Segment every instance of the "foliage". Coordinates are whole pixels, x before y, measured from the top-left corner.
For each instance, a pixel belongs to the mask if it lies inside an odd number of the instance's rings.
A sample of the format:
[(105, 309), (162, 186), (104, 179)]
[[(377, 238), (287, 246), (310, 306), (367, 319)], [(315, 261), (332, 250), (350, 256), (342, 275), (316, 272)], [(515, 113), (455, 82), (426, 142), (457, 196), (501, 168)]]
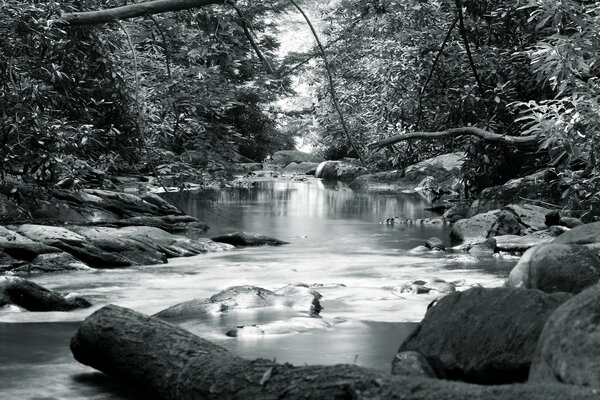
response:
[(55, 180), (61, 174), (75, 175), (90, 170), (90, 163), (107, 171), (119, 161), (137, 161), (133, 150), (138, 144), (133, 132), (125, 85), (119, 73), (110, 62), (108, 57), (115, 44), (102, 35), (104, 31), (62, 27), (51, 19), (57, 16), (60, 9), (70, 8), (69, 3), (47, 2), (43, 3), (10, 1), (0, 4), (0, 108), (0, 171), (1, 175), (19, 173), (40, 181)]

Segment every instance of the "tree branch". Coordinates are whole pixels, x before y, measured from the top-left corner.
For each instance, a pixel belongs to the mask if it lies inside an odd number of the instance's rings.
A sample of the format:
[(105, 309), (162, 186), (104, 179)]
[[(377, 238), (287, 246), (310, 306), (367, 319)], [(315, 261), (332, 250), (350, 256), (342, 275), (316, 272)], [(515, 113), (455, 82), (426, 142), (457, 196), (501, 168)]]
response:
[(456, 6), (458, 11), (459, 23), (459, 29), (462, 37), (469, 62), (470, 65), (478, 86), (482, 96), (485, 92), (477, 70), (473, 60), (464, 24), (464, 18), (462, 10), (462, 0), (456, 0)]
[(84, 12), (66, 13), (61, 16), (61, 20), (71, 25), (83, 25), (107, 23), (130, 18), (172, 11), (178, 11), (193, 8), (201, 7), (214, 4), (223, 4), (225, 0), (154, 0), (141, 3), (137, 3), (113, 8), (95, 11)]
[(330, 66), (323, 46), (315, 29), (307, 15), (295, 0), (289, 0), (302, 15), (307, 23), (313, 35), (321, 53), (323, 59), (329, 82), (331, 98), (334, 106), (339, 116), (342, 128), (350, 144), (357, 154), (363, 166), (368, 167), (353, 139), (348, 129), (339, 104), (336, 93)]
[(428, 77), (426, 81), (419, 94), (418, 105), (418, 116), (416, 126), (419, 127), (422, 116), (422, 97), (427, 87), (433, 76), (435, 68), (444, 49), (446, 45), (450, 38), (451, 34), (455, 27), (459, 17), (455, 17), (445, 37), (435, 58), (433, 63)]
[(275, 75), (275, 72), (270, 63), (265, 56), (264, 56), (250, 32), (246, 19), (241, 9), (231, 0), (225, 0), (225, 3), (232, 7), (236, 12), (240, 20), (241, 25), (247, 38), (255, 52), (265, 67), (271, 75)]
[(443, 131), (433, 132), (414, 132), (395, 136), (369, 144), (367, 148), (379, 148), (391, 145), (403, 141), (413, 139), (423, 139), (430, 140), (444, 138), (451, 138), (466, 135), (475, 136), (485, 141), (490, 142), (513, 146), (522, 149), (530, 149), (535, 148), (539, 145), (539, 140), (537, 136), (508, 136), (495, 133), (478, 128), (472, 127), (462, 127), (460, 128), (454, 128)]

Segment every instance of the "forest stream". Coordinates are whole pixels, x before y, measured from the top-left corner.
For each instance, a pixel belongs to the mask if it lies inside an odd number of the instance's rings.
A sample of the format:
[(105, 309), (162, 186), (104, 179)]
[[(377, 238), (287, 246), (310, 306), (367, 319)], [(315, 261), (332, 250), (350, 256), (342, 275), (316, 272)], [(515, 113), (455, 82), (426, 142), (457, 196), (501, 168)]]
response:
[[(390, 225), (378, 223), (384, 218), (399, 216), (413, 219), (435, 216), (424, 209), (430, 204), (416, 195), (357, 194), (343, 185), (328, 184), (316, 179), (300, 180), (285, 178), (258, 180), (247, 185), (221, 190), (208, 202), (205, 195), (192, 192), (177, 194), (177, 200), (187, 212), (212, 226), (208, 236), (235, 231), (246, 231), (269, 235), (291, 243), (283, 246), (237, 249), (231, 251), (171, 260), (163, 265), (32, 276), (31, 280), (51, 289), (83, 295), (95, 304), (93, 308), (67, 312), (0, 312), (0, 399), (138, 399), (140, 394), (73, 360), (68, 343), (81, 320), (101, 306), (112, 303), (150, 314), (186, 300), (208, 297), (232, 285), (255, 285), (271, 290), (302, 281), (322, 294), (322, 324), (314, 328), (308, 319), (288, 310), (242, 310), (185, 322), (185, 328), (246, 358), (261, 357), (299, 365), (348, 363), (388, 371), (392, 357), (402, 341), (422, 318), (429, 303), (440, 295), (403, 293), (397, 291), (404, 283), (435, 278), (462, 282), (459, 291), (478, 284), (487, 287), (500, 286), (516, 262), (515, 258), (478, 260), (463, 252), (417, 253), (409, 251), (436, 235), (450, 247), (449, 225)], [(281, 332), (231, 338), (224, 334), (235, 326), (265, 323), (282, 327)]]

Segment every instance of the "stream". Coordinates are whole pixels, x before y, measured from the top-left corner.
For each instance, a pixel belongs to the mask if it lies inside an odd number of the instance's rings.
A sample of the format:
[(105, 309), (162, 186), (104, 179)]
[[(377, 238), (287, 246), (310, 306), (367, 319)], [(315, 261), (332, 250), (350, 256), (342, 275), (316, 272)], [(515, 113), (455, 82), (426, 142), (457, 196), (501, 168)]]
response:
[[(463, 252), (417, 253), (409, 251), (435, 235), (450, 247), (449, 226), (429, 225), (388, 225), (378, 223), (384, 218), (400, 216), (414, 219), (435, 216), (426, 209), (428, 201), (416, 195), (358, 194), (340, 184), (331, 184), (316, 180), (286, 176), (276, 179), (263, 179), (214, 193), (210, 199), (193, 191), (175, 195), (185, 210), (211, 226), (208, 236), (236, 231), (246, 231), (269, 235), (291, 243), (283, 246), (238, 249), (226, 252), (170, 260), (164, 265), (59, 274), (33, 275), (30, 280), (57, 291), (85, 296), (94, 304), (94, 308), (69, 312), (18, 312), (0, 311), (0, 399), (142, 399), (142, 395), (108, 377), (74, 361), (69, 350), (69, 341), (80, 321), (96, 309), (110, 303), (151, 314), (183, 301), (210, 296), (232, 285), (254, 285), (273, 290), (295, 282), (310, 285), (322, 294), (322, 318), (331, 324), (313, 329), (303, 318), (284, 310), (244, 310), (209, 316), (185, 323), (185, 328), (246, 358), (261, 357), (298, 365), (351, 363), (387, 371), (396, 349), (422, 318), (429, 303), (440, 295), (400, 293), (398, 289), (402, 284), (419, 279), (439, 278), (448, 281), (464, 280), (459, 291), (474, 285), (500, 286), (517, 259), (478, 260)], [(293, 333), (228, 337), (224, 333), (239, 325), (270, 323), (289, 324), (292, 319), (301, 323)]]

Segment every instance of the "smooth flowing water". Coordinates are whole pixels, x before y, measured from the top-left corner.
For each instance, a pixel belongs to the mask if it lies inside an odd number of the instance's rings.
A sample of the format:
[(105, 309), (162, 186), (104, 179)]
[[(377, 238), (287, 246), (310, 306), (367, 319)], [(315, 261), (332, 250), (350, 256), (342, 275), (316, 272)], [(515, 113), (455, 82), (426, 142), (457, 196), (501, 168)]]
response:
[[(56, 312), (45, 313), (0, 311), (0, 399), (142, 399), (138, 393), (97, 372), (74, 361), (67, 346), (80, 321), (100, 306), (112, 303), (150, 314), (185, 300), (208, 297), (232, 285), (254, 285), (273, 290), (295, 282), (311, 285), (322, 294), (322, 324), (315, 326), (313, 319), (285, 310), (246, 310), (206, 317), (186, 322), (184, 327), (247, 358), (263, 357), (300, 365), (350, 363), (387, 371), (398, 346), (423, 316), (429, 303), (439, 295), (399, 293), (398, 288), (407, 282), (437, 278), (449, 281), (464, 280), (460, 290), (472, 285), (499, 286), (516, 260), (478, 260), (465, 253), (416, 253), (409, 251), (433, 236), (441, 237), (449, 246), (449, 227), (428, 225), (389, 225), (377, 223), (382, 219), (397, 216), (416, 218), (434, 216), (425, 209), (428, 202), (418, 196), (358, 194), (341, 185), (327, 185), (317, 179), (301, 180), (286, 178), (261, 180), (217, 192), (209, 202), (204, 194), (184, 193), (176, 195), (178, 201), (189, 213), (211, 224), (210, 235), (235, 231), (246, 231), (270, 235), (291, 243), (285, 246), (238, 249), (227, 252), (171, 260), (166, 265), (35, 276), (31, 279), (42, 285), (63, 292), (74, 292), (90, 299), (96, 305), (91, 309), (66, 313)], [(270, 334), (230, 338), (224, 334), (237, 325), (262, 324), (273, 328)]]

